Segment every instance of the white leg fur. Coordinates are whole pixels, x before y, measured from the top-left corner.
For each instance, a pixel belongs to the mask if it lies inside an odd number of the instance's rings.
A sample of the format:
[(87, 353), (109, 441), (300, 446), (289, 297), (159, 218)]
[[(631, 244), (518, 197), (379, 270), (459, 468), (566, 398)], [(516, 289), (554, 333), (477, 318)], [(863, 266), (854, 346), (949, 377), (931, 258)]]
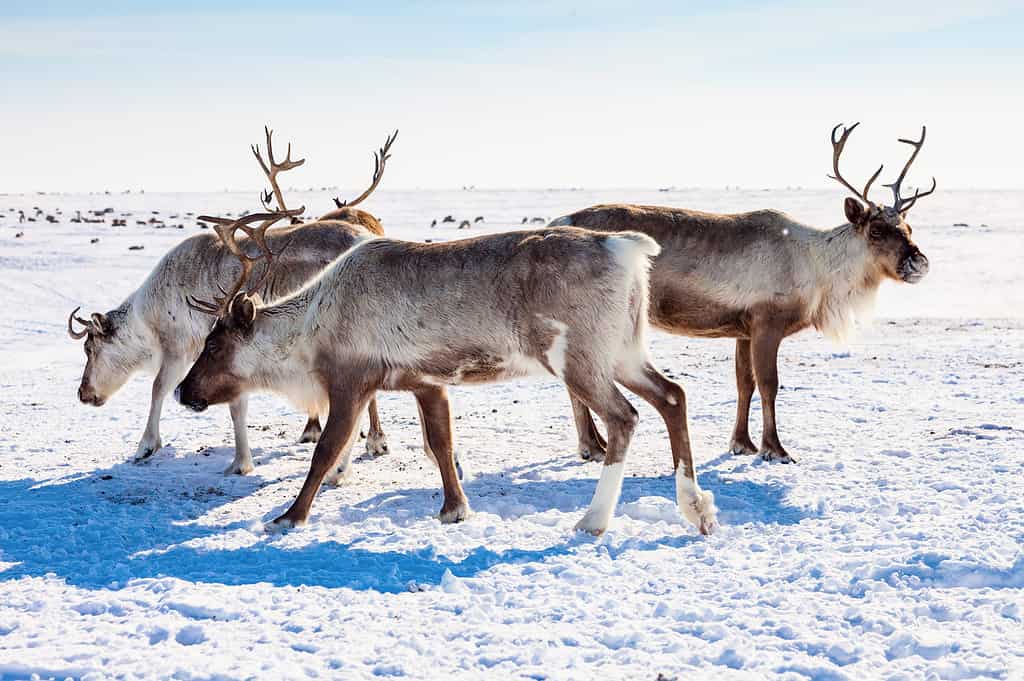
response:
[(604, 465), (590, 506), (586, 514), (576, 525), (576, 529), (585, 531), (596, 536), (602, 534), (607, 528), (619, 499), (624, 475), (624, 464), (620, 463)]
[(700, 489), (698, 484), (685, 475), (684, 466), (679, 466), (676, 471), (676, 483), (677, 501), (680, 511), (685, 518), (700, 530), (702, 534), (710, 534), (717, 524), (717, 509), (714, 502), (713, 493)]
[(225, 469), (224, 474), (229, 475), (233, 474), (246, 475), (254, 470), (254, 464), (247, 436), (247, 397), (241, 397), (237, 401), (230, 403), (229, 407), (234, 429), (235, 445), (235, 454), (232, 463)]
[(366, 436), (365, 449), (367, 454), (372, 457), (376, 457), (388, 453), (388, 447), (386, 437), (384, 433), (377, 434), (370, 432)]

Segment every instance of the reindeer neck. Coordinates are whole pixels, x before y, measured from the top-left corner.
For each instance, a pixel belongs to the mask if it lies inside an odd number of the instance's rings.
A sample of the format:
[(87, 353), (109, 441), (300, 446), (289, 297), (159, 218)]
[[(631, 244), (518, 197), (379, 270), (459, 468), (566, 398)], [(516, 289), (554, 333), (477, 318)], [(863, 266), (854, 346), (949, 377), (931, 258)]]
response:
[(812, 312), (812, 319), (815, 327), (834, 340), (843, 340), (852, 329), (855, 320), (868, 318), (881, 279), (866, 243), (857, 233), (853, 225), (847, 223), (822, 233), (812, 244), (818, 266), (818, 289), (820, 293), (818, 305)]

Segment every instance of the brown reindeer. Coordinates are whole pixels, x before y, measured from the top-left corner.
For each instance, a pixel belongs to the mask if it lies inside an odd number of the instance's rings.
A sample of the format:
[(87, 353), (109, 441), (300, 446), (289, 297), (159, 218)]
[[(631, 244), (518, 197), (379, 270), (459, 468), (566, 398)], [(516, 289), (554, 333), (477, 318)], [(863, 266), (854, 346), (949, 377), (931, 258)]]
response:
[[(649, 258), (660, 250), (652, 238), (638, 233), (605, 234), (575, 229), (545, 229), (485, 236), (435, 245), (379, 238), (362, 240), (301, 290), (266, 304), (255, 293), (261, 279), (242, 292), (245, 271), (231, 295), (205, 307), (219, 315), (202, 353), (177, 390), (178, 400), (198, 412), (212, 404), (230, 402), (250, 390), (313, 391), (317, 400), (329, 402), (329, 414), (305, 482), (294, 504), (273, 524), (288, 527), (304, 523), (321, 482), (347, 472), (350, 446), (359, 412), (378, 390), (412, 391), (419, 407), (426, 454), (439, 466), (444, 492), (441, 522), (459, 522), (470, 513), (456, 472), (446, 386), (490, 382), (528, 375), (554, 376), (604, 421), (610, 433), (604, 467), (591, 506), (577, 527), (598, 535), (606, 529), (620, 494), (626, 451), (638, 416), (616, 385), (616, 381), (654, 405), (665, 419), (677, 468), (677, 498), (682, 514), (707, 534), (715, 523), (714, 498), (697, 484), (689, 442), (683, 389), (660, 374), (648, 359), (646, 345)], [(267, 217), (253, 232), (254, 242), (277, 215), (250, 216), (220, 228), (219, 234), (229, 244), (235, 230)]]
[[(855, 194), (844, 201), (846, 223), (827, 231), (800, 224), (780, 211), (764, 210), (738, 214), (713, 214), (674, 208), (631, 205), (599, 205), (553, 220), (551, 226), (571, 226), (604, 231), (635, 230), (655, 238), (663, 249), (652, 265), (650, 320), (655, 327), (677, 335), (736, 338), (735, 369), (738, 395), (736, 419), (729, 449), (736, 455), (757, 452), (748, 434), (749, 407), (755, 384), (761, 396), (763, 419), (760, 453), (766, 460), (792, 461), (777, 434), (775, 402), (778, 389), (777, 354), (781, 339), (811, 326), (834, 338), (842, 338), (858, 314), (871, 304), (882, 279), (916, 283), (928, 273), (929, 263), (913, 241), (906, 215), (917, 200), (934, 192), (935, 185), (908, 198), (900, 196), (902, 181), (925, 141), (925, 127), (919, 140), (899, 139), (914, 150), (895, 182), (886, 186), (893, 190), (893, 205), (876, 204), (867, 197), (871, 186), (883, 169), (879, 168), (860, 192), (839, 173), (840, 155), (856, 124), (836, 135), (841, 125), (832, 130), (834, 179)], [(582, 458), (601, 460), (606, 445), (584, 404), (572, 398)]]

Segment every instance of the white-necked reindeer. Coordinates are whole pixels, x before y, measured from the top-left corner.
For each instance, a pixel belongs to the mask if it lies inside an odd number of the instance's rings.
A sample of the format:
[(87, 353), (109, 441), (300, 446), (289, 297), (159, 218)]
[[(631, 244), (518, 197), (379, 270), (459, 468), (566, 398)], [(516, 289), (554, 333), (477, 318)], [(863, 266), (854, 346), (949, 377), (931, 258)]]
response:
[[(458, 522), (470, 511), (456, 472), (446, 385), (490, 382), (528, 375), (554, 376), (606, 423), (609, 434), (605, 463), (590, 508), (577, 527), (598, 534), (606, 529), (620, 494), (626, 452), (638, 415), (615, 384), (622, 384), (656, 407), (666, 422), (677, 467), (677, 494), (680, 511), (705, 534), (715, 523), (713, 496), (698, 487), (690, 449), (683, 388), (666, 378), (649, 362), (646, 345), (649, 258), (660, 250), (652, 238), (636, 233), (605, 234), (575, 229), (546, 229), (484, 236), (434, 245), (379, 238), (365, 238), (299, 291), (265, 304), (251, 289), (217, 303), (218, 318), (201, 355), (176, 392), (181, 403), (200, 412), (211, 404), (230, 402), (249, 391), (263, 389), (287, 393), (305, 391), (311, 383), (331, 407), (304, 484), (294, 504), (273, 523), (287, 527), (304, 523), (322, 481), (348, 471), (347, 454), (360, 411), (377, 390), (412, 391), (418, 404), (426, 453), (440, 469), (444, 492), (441, 522)], [(230, 243), (233, 228), (220, 232)]]
[[(604, 231), (634, 230), (652, 236), (662, 248), (651, 270), (650, 322), (655, 327), (677, 335), (736, 338), (735, 367), (738, 396), (736, 420), (730, 446), (733, 454), (752, 454), (757, 451), (748, 434), (749, 410), (755, 384), (762, 398), (763, 428), (760, 452), (765, 459), (787, 462), (792, 459), (780, 442), (776, 426), (775, 402), (778, 389), (777, 356), (781, 339), (811, 326), (831, 337), (843, 337), (858, 313), (871, 305), (878, 287), (884, 278), (914, 284), (928, 274), (929, 262), (912, 240), (906, 214), (918, 199), (933, 193), (935, 185), (906, 199), (900, 195), (902, 181), (925, 141), (924, 127), (919, 140), (899, 139), (915, 149), (896, 180), (890, 185), (895, 200), (890, 207), (868, 200), (869, 189), (882, 170), (881, 166), (859, 192), (839, 172), (839, 159), (854, 125), (836, 137), (839, 125), (832, 132), (834, 175), (830, 176), (857, 196), (845, 199), (846, 223), (830, 230), (821, 230), (799, 223), (780, 211), (768, 210), (722, 215), (675, 208), (629, 205), (598, 205), (552, 221), (551, 226), (571, 226)], [(585, 405), (571, 395), (582, 458), (601, 460), (605, 445)]]
[[(216, 235), (205, 233), (188, 238), (165, 255), (142, 285), (117, 307), (105, 313), (94, 313), (87, 318), (77, 317), (78, 307), (68, 318), (68, 334), (75, 340), (85, 339), (86, 364), (78, 392), (81, 402), (101, 407), (137, 371), (154, 373), (147, 426), (136, 451), (136, 461), (144, 460), (161, 447), (160, 418), (164, 398), (180, 382), (200, 352), (213, 323), (208, 314), (197, 314), (188, 304), (189, 298), (209, 298), (230, 285), (239, 275), (239, 260)], [(315, 222), (293, 225), (266, 233), (264, 245), (279, 251), (289, 244), (281, 266), (263, 283), (260, 293), (270, 298), (297, 290), (359, 239), (384, 233), (378, 219), (354, 206), (369, 196), (379, 184), (394, 136), (390, 136), (376, 157), (372, 184), (359, 198), (346, 204), (335, 199), (339, 207)], [(246, 429), (246, 397), (240, 394), (229, 406), (235, 432), (235, 458), (225, 472), (245, 474), (254, 469)], [(272, 131), (265, 128), (269, 165), (263, 161), (258, 145), (251, 148), (271, 184), (281, 210), (287, 211), (277, 180), (278, 173), (300, 166), (305, 160), (290, 160), (290, 144), (284, 161), (275, 161), (271, 141)], [(380, 424), (375, 401), (371, 400), (367, 450), (376, 455), (388, 449)], [(307, 404), (309, 418), (299, 441), (316, 441), (320, 434), (319, 405)], [(259, 253), (258, 245), (243, 239), (238, 245), (247, 253)], [(284, 213), (290, 217), (301, 214), (301, 209)], [(269, 200), (270, 192), (264, 192), (264, 202)], [(77, 320), (82, 330), (72, 327)]]

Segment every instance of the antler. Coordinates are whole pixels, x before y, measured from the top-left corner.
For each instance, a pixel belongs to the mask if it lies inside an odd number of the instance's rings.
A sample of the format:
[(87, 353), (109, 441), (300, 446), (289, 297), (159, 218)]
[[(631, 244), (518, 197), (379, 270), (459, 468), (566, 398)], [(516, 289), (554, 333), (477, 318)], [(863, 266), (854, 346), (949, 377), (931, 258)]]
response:
[(935, 191), (937, 184), (934, 176), (932, 187), (927, 191), (922, 193), (919, 188), (915, 190), (914, 196), (908, 199), (900, 197), (900, 191), (901, 185), (908, 170), (916, 158), (925, 140), (926, 132), (926, 126), (922, 126), (921, 138), (917, 141), (901, 138), (897, 141), (913, 146), (914, 150), (899, 176), (893, 183), (883, 185), (893, 190), (894, 200), (893, 208), (898, 212), (904, 212), (909, 210), (916, 202), (920, 198), (929, 195)]
[[(865, 186), (863, 192), (860, 192), (842, 177), (839, 168), (839, 160), (849, 136), (856, 128), (860, 123), (858, 122), (847, 128), (841, 123), (836, 125), (833, 129), (831, 135), (831, 139), (834, 150), (833, 153), (833, 165), (834, 175), (828, 175), (829, 178), (836, 180), (842, 184), (867, 204), (874, 205), (868, 198), (868, 193), (873, 182), (877, 179), (883, 168), (881, 165), (868, 181)], [(843, 129), (840, 139), (836, 140), (836, 133), (841, 126)]]
[[(226, 313), (232, 300), (245, 284), (251, 275), (253, 266), (262, 259), (266, 259), (266, 268), (257, 282), (247, 287), (247, 293), (251, 294), (260, 289), (271, 272), (275, 255), (266, 243), (266, 230), (280, 220), (298, 215), (304, 211), (304, 206), (294, 210), (252, 214), (244, 216), (236, 220), (210, 216), (201, 216), (197, 219), (214, 224), (214, 228), (225, 247), (241, 261), (242, 269), (236, 282), (230, 291), (226, 291), (218, 285), (223, 297), (214, 297), (213, 301), (205, 301), (190, 296), (186, 301), (190, 307), (198, 311), (219, 317)], [(255, 257), (248, 256), (237, 242), (235, 235), (239, 229), (246, 233), (263, 254)], [(248, 224), (262, 220), (260, 225), (250, 228)]]
[(333, 199), (337, 208), (341, 208), (350, 206), (354, 206), (365, 200), (377, 187), (382, 177), (386, 163), (390, 156), (389, 149), (397, 138), (398, 130), (396, 129), (394, 133), (387, 138), (385, 143), (378, 151), (374, 152), (375, 166), (371, 186), (355, 199), (350, 201), (343, 201), (338, 198)]
[[(75, 315), (81, 307), (81, 306), (75, 308), (68, 318), (68, 332), (70, 337), (75, 340), (79, 340), (87, 335), (94, 330), (94, 326), (92, 322), (81, 318)], [(74, 331), (72, 321), (76, 321), (84, 327), (82, 331)]]
[(299, 167), (304, 163), (305, 159), (294, 161), (290, 160), (291, 146), (289, 142), (285, 160), (279, 162), (275, 161), (272, 146), (272, 131), (265, 125), (265, 132), (267, 151), (269, 159), (269, 168), (262, 156), (258, 145), (251, 145), (251, 149), (271, 184), (272, 191), (264, 190), (261, 195), (261, 201), (267, 210), (272, 210), (269, 204), (272, 196), (276, 199), (279, 211), (287, 211), (282, 192), (277, 182), (277, 173)]

